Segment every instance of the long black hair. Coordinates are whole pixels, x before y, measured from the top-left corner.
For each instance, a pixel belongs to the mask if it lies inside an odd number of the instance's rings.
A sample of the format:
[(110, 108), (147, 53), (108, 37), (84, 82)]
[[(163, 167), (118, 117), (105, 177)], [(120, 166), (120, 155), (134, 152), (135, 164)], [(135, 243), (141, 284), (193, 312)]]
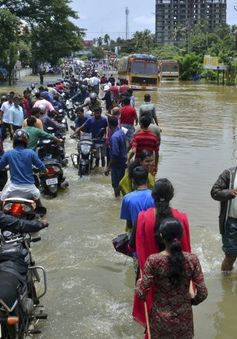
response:
[(152, 195), (155, 203), (156, 213), (155, 235), (158, 246), (160, 250), (164, 250), (165, 246), (160, 236), (160, 225), (163, 219), (170, 217), (172, 217), (172, 213), (169, 204), (174, 195), (174, 190), (173, 186), (169, 180), (165, 178), (161, 178), (155, 182), (155, 185), (152, 191)]
[(183, 281), (184, 275), (184, 256), (183, 254), (180, 240), (181, 240), (183, 233), (183, 228), (181, 223), (178, 219), (172, 218), (166, 218), (161, 222), (160, 227), (160, 233), (165, 243), (167, 250), (170, 254), (168, 258), (169, 264), (169, 268), (168, 277), (169, 281), (173, 287), (179, 287)]

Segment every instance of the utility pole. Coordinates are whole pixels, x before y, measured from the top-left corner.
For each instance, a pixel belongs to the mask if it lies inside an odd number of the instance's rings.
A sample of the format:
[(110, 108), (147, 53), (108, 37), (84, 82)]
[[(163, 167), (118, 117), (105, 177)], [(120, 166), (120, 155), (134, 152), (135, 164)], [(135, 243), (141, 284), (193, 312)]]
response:
[(126, 20), (126, 36), (125, 37), (127, 41), (129, 34), (129, 29), (128, 20), (129, 10), (127, 6), (125, 10)]

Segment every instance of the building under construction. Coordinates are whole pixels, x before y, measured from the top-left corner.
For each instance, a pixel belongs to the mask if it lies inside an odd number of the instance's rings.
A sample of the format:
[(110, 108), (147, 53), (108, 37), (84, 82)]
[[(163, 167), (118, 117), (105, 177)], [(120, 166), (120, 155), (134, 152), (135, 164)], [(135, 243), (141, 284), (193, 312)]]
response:
[(221, 25), (226, 23), (226, 0), (156, 0), (156, 40), (160, 45), (169, 44), (180, 45), (181, 42), (187, 41), (187, 37), (195, 25), (196, 24), (201, 22), (205, 24), (208, 32), (213, 32)]

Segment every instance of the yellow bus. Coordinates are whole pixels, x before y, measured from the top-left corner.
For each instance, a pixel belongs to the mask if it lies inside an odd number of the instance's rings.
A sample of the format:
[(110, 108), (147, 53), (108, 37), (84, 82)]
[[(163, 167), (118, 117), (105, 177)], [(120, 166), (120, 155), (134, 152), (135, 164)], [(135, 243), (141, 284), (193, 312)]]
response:
[(179, 64), (177, 61), (173, 60), (159, 60), (158, 64), (159, 71), (158, 69), (160, 81), (173, 80), (179, 80)]
[(158, 67), (157, 58), (153, 56), (144, 54), (134, 54), (121, 58), (118, 62), (118, 78), (122, 80), (127, 80), (129, 87), (136, 90), (156, 90), (158, 86)]

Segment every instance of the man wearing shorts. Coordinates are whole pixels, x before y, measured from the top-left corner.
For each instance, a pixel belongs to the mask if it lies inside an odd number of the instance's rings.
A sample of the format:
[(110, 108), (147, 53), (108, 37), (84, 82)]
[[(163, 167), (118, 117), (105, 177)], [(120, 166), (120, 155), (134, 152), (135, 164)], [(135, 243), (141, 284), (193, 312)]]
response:
[(214, 200), (220, 201), (220, 206), (219, 225), (220, 231), (222, 238), (222, 248), (225, 254), (225, 257), (222, 263), (221, 270), (224, 271), (230, 271), (233, 269), (233, 265), (236, 260), (237, 256), (237, 191), (237, 167), (233, 167), (225, 170), (219, 177), (213, 186), (211, 190), (211, 195)]

